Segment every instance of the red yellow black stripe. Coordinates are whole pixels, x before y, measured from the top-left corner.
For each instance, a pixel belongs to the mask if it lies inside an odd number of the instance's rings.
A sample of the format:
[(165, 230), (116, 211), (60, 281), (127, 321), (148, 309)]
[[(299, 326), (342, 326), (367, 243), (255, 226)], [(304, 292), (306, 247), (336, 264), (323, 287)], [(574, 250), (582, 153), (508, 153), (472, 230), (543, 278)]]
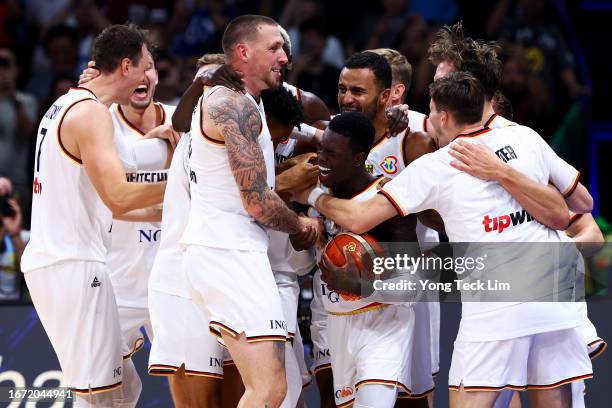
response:
[(406, 146), (406, 139), (409, 133), (408, 133), (407, 129), (402, 137), (401, 146), (401, 154), (403, 162), (405, 167), (408, 165), (407, 155)]
[(354, 403), (355, 399), (354, 398), (346, 402), (341, 404), (337, 404), (336, 407), (339, 408), (345, 408), (350, 406)]
[(319, 372), (323, 370), (329, 369), (333, 368), (331, 367), (331, 363), (326, 363), (328, 364), (324, 364), (314, 367), (313, 372), (315, 375)]
[(589, 343), (588, 347), (592, 347), (597, 346), (597, 348), (591, 352), (589, 354), (590, 359), (593, 360), (599, 356), (606, 350), (608, 346), (606, 342), (601, 339), (596, 340), (596, 341)]
[(476, 137), (487, 133), (491, 131), (493, 129), (487, 128), (482, 128), (475, 131), (463, 134), (460, 134), (456, 136), (453, 140), (461, 137)]
[(489, 128), (492, 123), (498, 115), (495, 113), (493, 113), (487, 120), (483, 126), (485, 128)]
[(400, 382), (395, 380), (373, 379), (368, 379), (357, 382), (354, 389), (358, 390), (361, 386), (371, 384), (386, 385), (390, 385), (399, 388), (404, 392), (411, 395), (411, 390)]
[(584, 215), (582, 214), (573, 214), (571, 217), (569, 222), (568, 227), (570, 226)]
[(276, 341), (285, 342), (287, 341), (287, 337), (283, 335), (262, 335), (258, 336), (247, 336), (246, 338), (249, 343), (268, 341)]
[(564, 198), (567, 198), (572, 195), (575, 190), (577, 187), (581, 174), (582, 173), (578, 172), (571, 186), (562, 194)]
[(383, 195), (386, 199), (387, 198), (392, 205), (401, 217), (404, 217), (405, 215), (402, 209), (390, 193), (383, 189), (378, 191), (378, 193)]
[[(68, 151), (64, 145), (61, 139), (61, 126), (65, 117), (69, 110), (77, 104), (81, 102), (88, 101), (92, 99), (86, 98), (87, 99), (82, 99), (75, 102), (68, 106), (63, 113), (61, 118), (57, 126), (57, 142), (62, 152), (70, 159), (77, 164), (82, 165), (82, 159), (78, 158)], [(84, 89), (86, 88), (81, 88)]]
[(432, 388), (422, 393), (415, 394), (411, 393), (406, 393), (401, 391), (398, 394), (397, 398), (400, 399), (418, 399), (426, 397), (435, 391), (435, 387), (432, 387)]
[(142, 349), (144, 345), (144, 338), (141, 337), (136, 340), (132, 349), (127, 355), (123, 356), (123, 360), (125, 360), (131, 358), (134, 354)]
[[(521, 390), (542, 389), (550, 389), (558, 387), (572, 382), (585, 380), (593, 377), (592, 373), (583, 375), (572, 377), (553, 383), (540, 385), (529, 384), (521, 386), (517, 385), (507, 384), (503, 386), (463, 386), (463, 391), (499, 391), (503, 389), (511, 389), (521, 391)], [(449, 390), (456, 391), (460, 390), (460, 386), (449, 385)]]
[(85, 389), (71, 388), (71, 389), (75, 394), (84, 395), (96, 394), (113, 390), (121, 386), (122, 382), (120, 381), (116, 383), (111, 385), (110, 385)]

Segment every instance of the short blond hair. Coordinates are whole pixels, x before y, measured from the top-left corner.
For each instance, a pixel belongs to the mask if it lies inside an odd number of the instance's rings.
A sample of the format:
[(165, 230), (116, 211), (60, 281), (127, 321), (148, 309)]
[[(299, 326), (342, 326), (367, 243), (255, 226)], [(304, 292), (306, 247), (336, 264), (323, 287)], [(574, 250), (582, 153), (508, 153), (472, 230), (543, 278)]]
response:
[(407, 60), (405, 56), (395, 49), (387, 48), (379, 48), (370, 50), (384, 57), (392, 68), (392, 78), (394, 82), (398, 82), (404, 84), (407, 93), (410, 87), (412, 79), (412, 66)]
[(225, 63), (225, 55), (220, 53), (212, 53), (210, 54), (205, 54), (197, 60), (196, 65), (198, 69), (205, 65), (216, 64), (221, 65)]

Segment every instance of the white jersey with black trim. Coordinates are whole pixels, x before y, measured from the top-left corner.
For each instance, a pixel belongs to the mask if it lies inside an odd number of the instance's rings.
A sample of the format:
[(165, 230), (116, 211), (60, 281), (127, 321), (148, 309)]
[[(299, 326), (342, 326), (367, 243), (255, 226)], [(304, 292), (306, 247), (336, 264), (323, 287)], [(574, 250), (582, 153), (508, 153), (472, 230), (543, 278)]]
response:
[(191, 137), (191, 133), (186, 133), (179, 142), (175, 150), (169, 170), (165, 194), (161, 227), (163, 232), (153, 264), (149, 280), (149, 288), (161, 292), (186, 298), (190, 297), (185, 275), (180, 267), (183, 257), (183, 253), (179, 243), (188, 221), (190, 205), (189, 164), (189, 157)]
[[(133, 222), (114, 220), (111, 231), (111, 244), (107, 257), (107, 263), (118, 301), (123, 305), (146, 305), (147, 287), (144, 282), (148, 281), (151, 269), (159, 244), (162, 232), (160, 223), (140, 222)], [(110, 109), (113, 122), (115, 143), (119, 156), (123, 157), (135, 144), (142, 140), (145, 133), (129, 121), (120, 105), (113, 104)], [(156, 183), (167, 181), (167, 169), (162, 169), (147, 171), (135, 171), (125, 166), (127, 182)], [(170, 124), (176, 107), (154, 102), (155, 109), (160, 118), (160, 125)]]
[[(407, 161), (404, 146), (405, 138), (412, 132), (418, 131), (423, 132), (427, 132), (427, 116), (419, 112), (409, 110), (408, 114), (410, 127), (394, 137), (389, 138), (383, 137), (372, 147), (366, 161), (366, 165), (373, 175), (381, 175), (390, 178), (396, 177), (406, 166)], [(434, 230), (425, 226), (418, 221), (416, 228), (418, 241), (422, 251), (429, 250), (439, 242), (439, 234)]]
[[(226, 149), (225, 142), (212, 139), (204, 133), (202, 126), (202, 105), (211, 95), (219, 90), (222, 86), (215, 86), (205, 92), (199, 101), (192, 118), (191, 130), (192, 138), (192, 151), (189, 162), (190, 174), (191, 205), (188, 223), (180, 242), (185, 245), (199, 245), (217, 248), (264, 252), (268, 249), (268, 234), (266, 229), (257, 223), (255, 219), (245, 210), (236, 181), (231, 170)], [(275, 181), (274, 150), (270, 134), (266, 122), (265, 113), (262, 102), (256, 102), (248, 93), (245, 97), (255, 105), (260, 115), (262, 126), (258, 139), (266, 165), (268, 186), (273, 190)]]
[[(442, 216), (450, 242), (551, 242), (561, 245), (562, 240), (558, 231), (550, 229), (533, 219), (507, 191), (497, 183), (478, 179), (456, 169), (449, 164), (453, 159), (449, 152), (452, 143), (434, 152), (423, 156), (412, 163), (397, 177), (382, 188), (381, 193), (386, 196), (402, 216), (433, 208)], [(573, 303), (552, 302), (540, 303), (500, 302), (464, 302), (459, 341), (488, 341), (505, 339), (578, 326), (582, 320)], [(496, 129), (484, 128), (478, 131), (459, 136), (471, 142), (484, 144), (510, 165), (535, 181), (546, 184), (552, 179), (557, 188), (572, 184), (577, 170), (561, 160), (537, 133), (526, 127), (518, 125)], [(498, 262), (504, 262), (512, 256), (525, 260), (527, 256), (534, 257), (532, 265), (541, 265), (540, 272), (533, 279), (540, 277), (565, 276), (577, 266), (577, 253), (570, 251), (561, 254), (565, 263), (558, 260), (558, 264), (553, 265), (552, 256), (542, 260), (543, 253), (525, 254), (525, 246), (496, 245), (493, 249), (503, 249), (501, 258), (495, 253), (487, 259), (487, 275), (491, 272), (503, 274), (512, 263), (501, 264), (505, 268), (496, 268)], [(537, 288), (537, 282), (513, 280), (513, 285), (523, 285), (526, 294)], [(520, 293), (521, 288), (512, 287), (513, 293)], [(514, 249), (522, 251), (514, 255)]]
[[(348, 294), (341, 294), (328, 288), (324, 282), (320, 281), (321, 287), (312, 289), (320, 291), (322, 302), (327, 312), (341, 315), (358, 313), (372, 309), (381, 305), (381, 303), (364, 300), (361, 297)], [(361, 201), (365, 201), (374, 196), (377, 192), (377, 186), (383, 177), (378, 177), (359, 193), (352, 197), (351, 200)], [(348, 231), (333, 222), (332, 220), (325, 218), (324, 223), (328, 242), (334, 238), (337, 234)], [(308, 216), (319, 216), (320, 214), (315, 209), (310, 208)], [(320, 259), (322, 255), (322, 250), (317, 247), (317, 259)], [(329, 193), (331, 193), (328, 189), (324, 189)]]
[[(268, 256), (273, 272), (283, 272), (296, 273), (299, 275), (304, 275), (311, 271), (315, 264), (315, 259), (311, 250), (296, 251), (291, 244), (288, 233), (273, 230), (269, 230), (270, 243), (268, 251)], [(279, 143), (275, 150), (275, 156), (276, 164), (279, 164), (292, 157), (297, 141), (294, 139), (289, 139), (285, 142)]]
[(497, 129), (509, 126), (517, 126), (518, 124), (507, 119), (495, 113), (488, 118), (483, 127), (487, 128), (496, 129)]
[[(56, 100), (44, 115), (38, 128), (35, 157), (32, 208), (31, 235), (22, 257), (21, 268), (23, 272), (27, 272), (61, 262), (71, 260), (106, 262), (107, 250), (110, 242), (111, 212), (102, 201), (90, 180), (80, 160), (67, 151), (62, 143), (60, 135), (62, 121), (69, 109), (81, 102), (89, 100), (97, 101), (95, 95), (86, 88), (71, 88), (68, 92)], [(88, 121), (95, 121), (95, 118), (82, 118)]]

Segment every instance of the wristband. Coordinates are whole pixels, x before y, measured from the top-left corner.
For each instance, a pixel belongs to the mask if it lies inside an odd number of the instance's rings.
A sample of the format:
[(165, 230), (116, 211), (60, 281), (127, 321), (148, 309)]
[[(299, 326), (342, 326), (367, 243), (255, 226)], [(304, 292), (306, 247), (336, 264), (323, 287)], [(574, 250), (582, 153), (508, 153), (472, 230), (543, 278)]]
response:
[(310, 193), (307, 200), (308, 204), (312, 207), (315, 208), (315, 204), (317, 200), (324, 192), (320, 187), (315, 187)]
[(314, 138), (316, 134), (317, 128), (304, 123), (299, 124), (301, 125), (293, 127), (292, 137), (298, 140), (303, 140), (309, 143)]

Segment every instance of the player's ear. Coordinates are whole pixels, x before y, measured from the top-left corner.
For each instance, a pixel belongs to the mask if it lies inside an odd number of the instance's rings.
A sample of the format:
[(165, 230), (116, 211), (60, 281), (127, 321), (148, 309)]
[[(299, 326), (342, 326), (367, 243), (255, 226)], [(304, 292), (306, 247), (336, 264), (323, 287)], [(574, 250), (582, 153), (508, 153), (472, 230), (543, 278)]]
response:
[(133, 67), (132, 62), (129, 58), (123, 58), (121, 61), (119, 69), (122, 76), (126, 76), (130, 73), (129, 72)]
[(405, 85), (400, 83), (401, 84), (396, 84), (392, 89), (393, 93), (393, 97), (398, 98), (401, 96), (406, 89)]
[(234, 52), (236, 57), (242, 61), (245, 62), (249, 61), (248, 60), (250, 55), (250, 51), (248, 45), (245, 43), (240, 43), (236, 45)]
[(367, 153), (363, 152), (359, 152), (353, 156), (353, 163), (352, 163), (354, 167), (359, 167), (363, 166), (367, 158)]
[(387, 103), (390, 97), (391, 93), (391, 89), (389, 88), (387, 89), (386, 89), (381, 93), (379, 97), (379, 101), (378, 101), (381, 106), (385, 106)]

